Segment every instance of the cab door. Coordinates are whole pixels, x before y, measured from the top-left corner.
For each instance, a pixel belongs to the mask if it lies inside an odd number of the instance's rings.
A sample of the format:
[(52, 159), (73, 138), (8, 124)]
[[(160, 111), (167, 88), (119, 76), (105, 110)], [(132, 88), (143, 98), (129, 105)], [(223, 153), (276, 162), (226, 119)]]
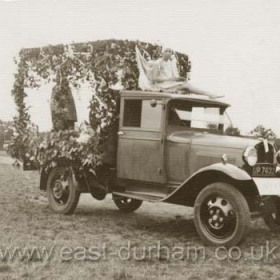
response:
[(163, 158), (164, 148), (163, 149), (164, 141), (163, 139), (164, 135), (163, 131), (164, 123), (164, 107), (162, 99), (154, 100), (148, 99), (144, 100), (136, 97), (127, 97), (121, 99), (120, 125), (118, 135), (118, 149), (117, 172), (118, 178), (160, 183), (166, 182), (166, 178), (164, 170), (164, 162)]

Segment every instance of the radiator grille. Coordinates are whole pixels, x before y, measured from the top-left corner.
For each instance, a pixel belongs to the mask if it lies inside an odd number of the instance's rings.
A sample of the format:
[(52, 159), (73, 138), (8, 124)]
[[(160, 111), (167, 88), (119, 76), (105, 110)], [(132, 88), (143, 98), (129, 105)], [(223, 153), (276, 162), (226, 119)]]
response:
[(270, 151), (266, 152), (265, 151), (264, 143), (263, 142), (259, 142), (255, 147), (257, 151), (258, 158), (258, 162), (256, 163), (273, 163), (274, 161), (274, 149), (272, 145), (268, 143), (269, 150)]

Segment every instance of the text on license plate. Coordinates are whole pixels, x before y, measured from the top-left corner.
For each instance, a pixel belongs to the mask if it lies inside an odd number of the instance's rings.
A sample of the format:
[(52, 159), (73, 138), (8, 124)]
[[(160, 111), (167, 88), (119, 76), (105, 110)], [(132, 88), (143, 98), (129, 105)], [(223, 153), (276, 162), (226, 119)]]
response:
[(253, 167), (253, 176), (262, 177), (271, 177), (276, 175), (276, 167), (275, 165), (267, 164), (258, 164)]

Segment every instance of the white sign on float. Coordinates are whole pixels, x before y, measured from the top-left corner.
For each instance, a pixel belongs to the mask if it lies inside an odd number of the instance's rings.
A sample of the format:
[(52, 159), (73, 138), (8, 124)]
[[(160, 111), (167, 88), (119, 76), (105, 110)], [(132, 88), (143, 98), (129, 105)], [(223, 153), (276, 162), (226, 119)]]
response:
[[(39, 90), (35, 89), (26, 91), (27, 95), (25, 99), (29, 114), (30, 114), (31, 122), (39, 126), (39, 132), (44, 132), (52, 130), (52, 122), (51, 117), (50, 102), (53, 85), (52, 83), (45, 85), (41, 86)], [(78, 126), (85, 121), (89, 122), (89, 109), (90, 101), (92, 98), (93, 92), (89, 85), (85, 83), (78, 89), (71, 87), (72, 94), (75, 102), (76, 109), (78, 121), (76, 125)]]

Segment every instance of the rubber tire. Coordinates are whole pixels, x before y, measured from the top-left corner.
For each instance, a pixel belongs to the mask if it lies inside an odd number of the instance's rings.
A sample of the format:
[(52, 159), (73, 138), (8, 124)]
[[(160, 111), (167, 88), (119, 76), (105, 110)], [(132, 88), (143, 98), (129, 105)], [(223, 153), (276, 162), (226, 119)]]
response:
[[(52, 169), (52, 170), (49, 175), (47, 181), (47, 185), (46, 189), (48, 201), (51, 208), (54, 212), (61, 214), (66, 214), (64, 215), (72, 214), (76, 208), (80, 197), (80, 192), (75, 188), (77, 188), (75, 185), (71, 176), (68, 177), (69, 183), (69, 188), (70, 192), (68, 200), (66, 204), (61, 206), (55, 200), (52, 193), (52, 182), (56, 175), (59, 173), (63, 172), (64, 170), (69, 168), (70, 167), (65, 167), (59, 166)], [(71, 172), (73, 171), (68, 171)]]
[(123, 198), (125, 198), (126, 200), (126, 197), (116, 196), (118, 195), (113, 195), (113, 200), (118, 209), (126, 213), (130, 213), (135, 211), (142, 205), (143, 201), (134, 199), (128, 198), (127, 199), (131, 199), (131, 202), (126, 204), (122, 203), (121, 203), (120, 199)]
[[(266, 224), (270, 229), (271, 231), (276, 232), (280, 232), (280, 220), (278, 223), (272, 216), (270, 210), (272, 211), (276, 210), (279, 214), (280, 216), (280, 197), (273, 196), (268, 199), (270, 200), (266, 202), (267, 204), (268, 209), (263, 210), (265, 211), (263, 218)], [(275, 204), (279, 205), (277, 206), (273, 205)], [(274, 208), (275, 207), (277, 208)]]
[[(229, 184), (221, 182), (217, 182), (209, 185), (202, 190), (198, 195), (195, 202), (194, 209), (194, 221), (197, 232), (201, 238), (204, 243), (208, 245), (221, 246), (234, 246), (239, 244), (243, 241), (247, 234), (249, 230), (250, 224), (250, 212), (248, 204), (245, 198), (236, 188)], [(201, 209), (203, 202), (208, 196), (213, 194), (221, 196), (228, 200), (232, 206), (237, 216), (237, 224), (235, 229), (232, 235), (224, 239), (219, 239), (211, 235), (205, 228), (201, 219), (200, 214)]]

